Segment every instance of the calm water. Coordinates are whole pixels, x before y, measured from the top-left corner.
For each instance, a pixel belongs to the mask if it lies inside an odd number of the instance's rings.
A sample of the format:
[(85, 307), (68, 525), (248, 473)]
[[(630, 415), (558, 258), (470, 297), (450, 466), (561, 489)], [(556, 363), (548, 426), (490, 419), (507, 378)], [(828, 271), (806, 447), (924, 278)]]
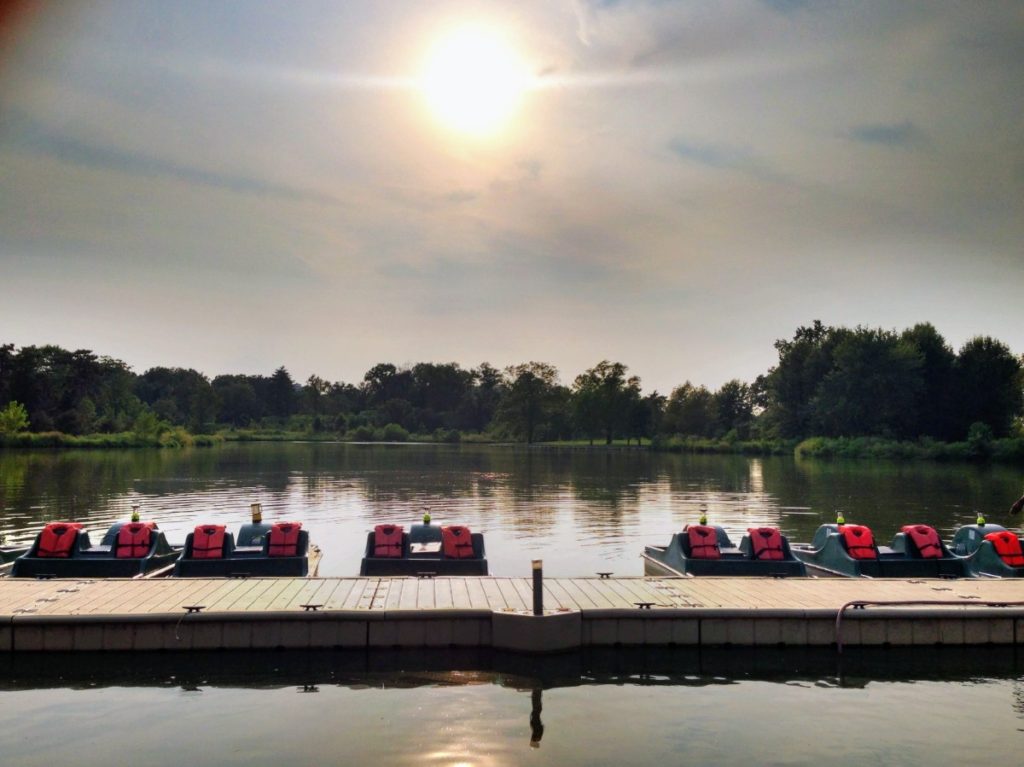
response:
[[(936, 764), (1017, 758), (1024, 747), (1024, 660), (1013, 647), (977, 650), (849, 652), (840, 667), (834, 653), (689, 649), (591, 652), (541, 659), (492, 653), (304, 653), (0, 658), (0, 754), (5, 765), (126, 764), (155, 765), (427, 765)], [(485, 532), (493, 573), (526, 575), (531, 558), (543, 557), (548, 574), (577, 575), (603, 570), (639, 576), (642, 544), (663, 541), (706, 506), (711, 519), (738, 533), (752, 524), (777, 524), (794, 540), (805, 540), (839, 508), (886, 539), (906, 521), (928, 521), (947, 534), (983, 508), (991, 521), (1007, 523), (1004, 511), (1020, 491), (1020, 472), (1004, 468), (878, 463), (799, 463), (792, 460), (517, 450), (498, 448), (251, 443), (201, 451), (0, 452), (0, 527), (12, 540), (28, 540), (45, 520), (73, 517), (100, 531), (137, 503), (178, 541), (199, 521), (221, 520), (234, 527), (247, 520), (249, 502), (262, 501), (266, 518), (301, 518), (325, 552), (322, 575), (355, 575), (367, 529), (382, 521), (411, 523), (428, 508), (437, 521), (462, 522)]]
[(864, 462), (839, 463), (799, 462), (786, 458), (657, 455), (644, 452), (530, 451), (511, 448), (261, 443), (182, 451), (168, 450), (0, 452), (0, 528), (12, 541), (29, 540), (46, 520), (65, 518), (87, 521), (94, 532), (127, 515), (136, 502), (178, 543), (198, 523), (217, 520), (236, 528), (248, 519), (248, 503), (262, 501), (266, 518), (301, 519), (324, 551), (321, 575), (356, 575), (367, 531), (380, 522), (413, 523), (428, 508), (437, 522), (460, 522), (485, 533), (492, 574), (527, 575), (532, 558), (543, 558), (548, 575), (576, 576), (609, 569), (620, 575), (642, 575), (640, 553), (645, 543), (663, 543), (685, 523), (695, 521), (703, 504), (712, 520), (739, 534), (751, 525), (776, 524), (794, 541), (804, 541), (840, 507), (849, 521), (870, 525), (884, 542), (905, 522), (929, 522), (946, 535), (984, 509), (990, 521), (1010, 524), (1004, 511), (1021, 492), (1021, 471), (1005, 467)]
[(484, 653), (423, 657), (415, 653), (297, 653), (63, 658), (29, 656), (10, 661), (0, 688), (0, 750), (5, 764), (25, 766), (138, 764), (143, 765), (551, 765), (804, 764), (885, 765), (1015, 763), (1024, 744), (1024, 676), (1012, 647), (973, 655), (963, 652), (850, 654), (839, 668), (832, 653), (673, 650), (585, 654), (536, 659)]

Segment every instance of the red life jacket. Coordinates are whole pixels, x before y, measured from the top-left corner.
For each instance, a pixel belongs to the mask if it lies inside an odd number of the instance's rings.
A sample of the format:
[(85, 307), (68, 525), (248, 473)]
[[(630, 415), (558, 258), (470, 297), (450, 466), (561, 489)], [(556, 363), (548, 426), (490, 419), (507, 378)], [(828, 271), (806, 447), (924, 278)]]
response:
[(302, 526), (302, 522), (280, 522), (274, 523), (269, 533), (268, 553), (269, 557), (291, 557), (298, 556), (298, 550), (299, 534)]
[(878, 558), (872, 531), (864, 525), (839, 525), (839, 530), (843, 537), (847, 551), (853, 559), (872, 560)]
[(77, 531), (82, 528), (82, 524), (74, 522), (51, 522), (46, 525), (40, 535), (36, 555), (42, 558), (69, 558), (77, 537)]
[(690, 557), (696, 559), (720, 559), (721, 553), (718, 544), (717, 531), (714, 527), (703, 525), (689, 525), (686, 530), (690, 547)]
[(225, 525), (201, 525), (194, 528), (192, 547), (192, 559), (222, 559), (225, 539)]
[(402, 545), (403, 527), (395, 525), (385, 524), (387, 525), (377, 525), (374, 530), (374, 557), (399, 558), (402, 554)]
[(142, 558), (148, 554), (152, 543), (152, 531), (157, 527), (155, 522), (134, 522), (123, 525), (119, 530), (116, 545), (116, 558)]
[(770, 527), (761, 527), (759, 528), (748, 528), (752, 550), (753, 560), (784, 560), (782, 536), (778, 528)]
[(1019, 538), (1008, 530), (985, 534), (985, 540), (991, 541), (997, 553), (1004, 563), (1012, 567), (1020, 567), (1024, 566), (1024, 555)]
[(932, 527), (925, 525), (910, 525), (900, 528), (903, 533), (912, 540), (922, 558), (941, 558), (943, 555), (941, 542), (937, 531)]
[(453, 558), (474, 558), (474, 553), (470, 530), (467, 526), (441, 526), (444, 557)]

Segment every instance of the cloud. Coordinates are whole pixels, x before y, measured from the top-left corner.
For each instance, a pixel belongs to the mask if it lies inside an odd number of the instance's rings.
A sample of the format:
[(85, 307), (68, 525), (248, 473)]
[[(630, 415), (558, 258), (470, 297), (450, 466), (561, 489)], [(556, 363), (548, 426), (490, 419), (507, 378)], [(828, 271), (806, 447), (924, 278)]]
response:
[(853, 140), (864, 143), (882, 145), (897, 148), (911, 148), (926, 142), (926, 134), (912, 122), (908, 120), (900, 123), (886, 123), (867, 124), (856, 126), (850, 129), (848, 136)]
[(774, 170), (762, 159), (747, 149), (740, 147), (693, 142), (682, 139), (675, 139), (668, 146), (674, 154), (684, 160), (717, 170), (726, 170), (739, 172), (761, 181), (780, 182), (784, 180), (783, 176)]
[(334, 203), (333, 198), (310, 191), (274, 183), (252, 176), (225, 174), (212, 169), (185, 165), (151, 155), (93, 142), (50, 129), (44, 124), (25, 115), (19, 115), (12, 119), (5, 120), (4, 127), (13, 134), (9, 141), (10, 146), (52, 157), (64, 162), (139, 176), (172, 178), (190, 184), (244, 194), (275, 197), (297, 201), (313, 201), (321, 203)]

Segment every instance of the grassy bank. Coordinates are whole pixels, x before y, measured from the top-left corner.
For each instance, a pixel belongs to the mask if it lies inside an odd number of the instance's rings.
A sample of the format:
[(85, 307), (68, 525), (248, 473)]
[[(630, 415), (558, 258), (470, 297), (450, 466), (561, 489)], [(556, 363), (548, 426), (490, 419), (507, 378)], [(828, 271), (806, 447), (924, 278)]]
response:
[(795, 441), (779, 440), (746, 440), (714, 439), (677, 436), (670, 437), (658, 436), (651, 441), (651, 450), (662, 452), (705, 454), (779, 455), (791, 455), (795, 446)]
[(953, 442), (941, 442), (925, 439), (917, 441), (899, 441), (874, 438), (829, 438), (815, 437), (800, 442), (795, 448), (794, 453), (797, 457), (827, 459), (845, 458), (866, 459), (954, 461), (991, 461), (1024, 464), (1024, 438), (1015, 438)]
[(168, 448), (217, 445), (225, 442), (221, 435), (194, 435), (181, 428), (175, 428), (156, 434), (143, 435), (132, 432), (110, 433), (101, 433), (86, 435), (72, 435), (61, 432), (21, 432), (13, 434), (0, 435), (0, 448), (64, 448), (87, 449), (152, 448)]

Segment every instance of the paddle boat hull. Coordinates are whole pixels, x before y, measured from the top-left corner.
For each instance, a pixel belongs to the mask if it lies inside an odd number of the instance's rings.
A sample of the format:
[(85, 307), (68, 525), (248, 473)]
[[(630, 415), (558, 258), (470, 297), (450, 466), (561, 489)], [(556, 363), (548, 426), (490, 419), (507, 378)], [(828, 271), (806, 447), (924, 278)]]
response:
[[(876, 547), (871, 531), (860, 525), (825, 524), (818, 528), (810, 545), (793, 545), (792, 553), (804, 563), (811, 574), (841, 577), (900, 578), (948, 578), (971, 577), (971, 572), (962, 558), (956, 556), (941, 542), (933, 529), (923, 525), (907, 526), (895, 536), (890, 547)], [(923, 528), (928, 530), (929, 549), (923, 554), (920, 546), (915, 543), (909, 528)]]
[(310, 544), (308, 532), (301, 529), (301, 523), (278, 522), (273, 524), (255, 523), (243, 525), (237, 538), (222, 525), (199, 525), (188, 535), (180, 557), (174, 565), (173, 577), (193, 578), (242, 577), (304, 577), (315, 575), (319, 558), (319, 548)]
[(1024, 545), (1018, 536), (999, 525), (987, 524), (983, 525), (965, 525), (957, 531), (949, 547), (953, 554), (963, 559), (966, 568), (974, 575), (981, 577), (1012, 578), (1024, 577)]
[[(681, 532), (674, 534), (666, 547), (646, 546), (643, 555), (645, 576), (735, 576), (798, 577), (807, 575), (805, 565), (793, 556), (786, 538), (773, 528), (751, 528), (741, 540), (739, 546), (735, 546), (722, 526), (691, 526), (695, 529), (702, 528), (712, 531), (713, 541), (703, 546), (694, 544), (695, 538), (689, 526)], [(758, 550), (752, 537), (769, 530), (773, 532), (770, 556), (763, 550)]]
[(99, 545), (92, 544), (88, 531), (79, 523), (49, 523), (38, 535), (29, 549), (14, 561), (11, 571), (12, 577), (33, 578), (128, 578), (141, 577), (169, 566), (179, 557), (181, 551), (171, 546), (154, 522), (130, 523), (118, 522), (111, 526)]
[(408, 533), (399, 525), (379, 525), (368, 534), (360, 571), (361, 576), (479, 576), (488, 574), (488, 569), (483, 534), (473, 533), (465, 526), (443, 526), (427, 523), (412, 525)]

